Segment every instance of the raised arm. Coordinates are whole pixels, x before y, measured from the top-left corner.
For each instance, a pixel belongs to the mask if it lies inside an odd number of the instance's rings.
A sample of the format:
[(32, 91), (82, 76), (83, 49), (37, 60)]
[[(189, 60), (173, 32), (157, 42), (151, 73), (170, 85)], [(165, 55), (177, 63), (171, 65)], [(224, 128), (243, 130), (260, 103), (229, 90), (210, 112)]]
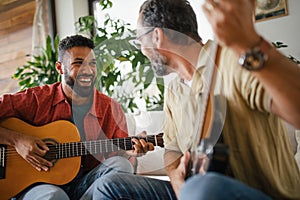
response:
[(207, 0), (203, 6), (203, 10), (212, 26), (213, 30), (218, 41), (222, 44), (230, 48), (239, 56), (243, 55), (247, 51), (256, 47), (261, 47), (262, 51), (267, 57), (266, 61), (261, 69), (252, 71), (253, 75), (259, 79), (268, 93), (272, 97), (271, 111), (292, 125), (296, 128), (300, 128), (300, 106), (299, 102), (300, 96), (300, 69), (296, 64), (292, 62), (271, 45), (267, 43), (265, 39), (261, 40), (261, 36), (257, 32), (254, 27), (254, 20), (255, 0)]

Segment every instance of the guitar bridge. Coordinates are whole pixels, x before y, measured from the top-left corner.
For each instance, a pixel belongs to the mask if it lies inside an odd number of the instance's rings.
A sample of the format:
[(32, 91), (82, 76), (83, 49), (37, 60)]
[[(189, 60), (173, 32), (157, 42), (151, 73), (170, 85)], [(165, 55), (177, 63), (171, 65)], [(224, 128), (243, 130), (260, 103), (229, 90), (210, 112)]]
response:
[(5, 177), (6, 161), (6, 145), (1, 145), (0, 143), (0, 179), (4, 179)]

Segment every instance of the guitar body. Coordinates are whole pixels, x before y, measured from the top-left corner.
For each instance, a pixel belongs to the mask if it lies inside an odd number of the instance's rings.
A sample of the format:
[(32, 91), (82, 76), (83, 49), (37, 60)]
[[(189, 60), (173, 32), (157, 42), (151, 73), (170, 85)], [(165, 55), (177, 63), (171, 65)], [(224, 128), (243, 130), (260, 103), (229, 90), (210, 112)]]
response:
[[(0, 180), (0, 199), (8, 199), (14, 196), (29, 186), (34, 183), (41, 182), (59, 185), (63, 185), (73, 180), (79, 171), (81, 162), (81, 157), (74, 157), (57, 160), (53, 167), (51, 167), (49, 171), (38, 171), (27, 162), (16, 152), (14, 148), (7, 146), (6, 164), (5, 171), (5, 177)], [(57, 143), (72, 142), (76, 142), (80, 141), (80, 137), (76, 127), (70, 122), (61, 120), (40, 127), (32, 126), (16, 118), (10, 118), (0, 122), (0, 126), (9, 129), (28, 135), (39, 137), (47, 143), (53, 143), (55, 140)]]
[(47, 145), (49, 149), (44, 157), (46, 159), (55, 163), (47, 172), (43, 171), (38, 171), (28, 163), (17, 153), (13, 147), (0, 144), (0, 200), (4, 199), (6, 200), (13, 197), (32, 184), (40, 182), (58, 185), (63, 185), (73, 180), (80, 170), (81, 160), (81, 156), (90, 155), (96, 155), (100, 153), (105, 153), (123, 150), (131, 150), (135, 147), (132, 142), (132, 138), (141, 139), (151, 143), (155, 146), (163, 147), (163, 133), (141, 137), (135, 136), (131, 137), (89, 141), (80, 141), (80, 136), (76, 127), (70, 122), (63, 120), (53, 122), (39, 127), (30, 125), (16, 118), (11, 118), (0, 121), (0, 127), (2, 127), (28, 135), (37, 137), (43, 140)]

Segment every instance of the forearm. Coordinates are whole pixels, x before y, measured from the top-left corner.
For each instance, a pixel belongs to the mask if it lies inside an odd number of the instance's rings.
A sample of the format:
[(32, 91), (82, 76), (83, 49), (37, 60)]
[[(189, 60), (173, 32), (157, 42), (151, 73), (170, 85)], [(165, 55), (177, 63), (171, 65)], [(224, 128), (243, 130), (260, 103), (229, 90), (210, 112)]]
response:
[[(277, 50), (271, 44), (265, 53), (268, 57), (268, 58), (263, 67), (264, 68), (252, 72), (253, 75), (257, 77), (264, 87), (267, 93), (271, 96), (272, 100), (271, 107), (271, 112), (275, 114), (283, 119), (292, 125), (296, 128), (300, 128), (300, 107), (299, 103), (300, 93), (300, 68), (296, 64), (292, 62)], [(236, 48), (233, 48), (238, 56), (246, 51), (251, 48), (251, 46), (242, 46), (242, 44), (236, 44)], [(252, 47), (255, 43), (255, 39), (252, 43)]]
[(166, 149), (165, 151), (164, 158), (164, 164), (166, 172), (166, 173), (170, 178), (171, 180), (174, 176), (174, 173), (178, 166), (180, 162), (180, 159), (182, 155), (180, 152), (170, 150)]
[[(298, 66), (291, 62), (274, 47), (271, 44), (269, 48), (265, 53), (268, 57), (268, 59), (260, 70), (250, 72), (259, 79), (266, 91), (270, 96), (272, 98), (271, 111), (292, 125), (296, 128), (300, 128), (300, 107), (299, 103), (300, 91), (300, 70)], [(230, 48), (239, 56), (240, 56), (250, 49), (259, 46), (261, 41), (259, 34), (255, 29), (253, 19), (253, 14), (255, 10), (255, 1), (242, 1), (220, 0), (218, 2), (212, 9), (211, 5), (213, 1), (207, 0), (203, 6), (203, 10), (206, 15), (208, 20), (211, 24), (216, 37), (220, 43)]]
[(170, 179), (171, 184), (175, 193), (178, 198), (179, 196), (180, 190), (182, 187), (182, 186), (184, 183), (186, 175), (186, 160), (184, 160), (188, 157), (182, 156), (184, 155), (180, 152), (173, 151), (169, 150), (166, 149), (164, 157), (165, 159), (165, 166), (166, 172)]
[(4, 144), (12, 146), (15, 146), (17, 140), (21, 135), (20, 133), (7, 129), (6, 128), (0, 127), (0, 144)]
[(300, 128), (300, 107), (299, 103), (300, 95), (300, 68), (295, 64), (290, 61), (283, 55), (274, 48), (272, 48), (268, 53), (268, 60), (265, 64), (264, 68), (258, 71), (253, 73), (260, 81), (263, 85), (267, 92), (271, 95), (272, 101), (271, 107), (271, 111), (292, 125), (296, 128)]

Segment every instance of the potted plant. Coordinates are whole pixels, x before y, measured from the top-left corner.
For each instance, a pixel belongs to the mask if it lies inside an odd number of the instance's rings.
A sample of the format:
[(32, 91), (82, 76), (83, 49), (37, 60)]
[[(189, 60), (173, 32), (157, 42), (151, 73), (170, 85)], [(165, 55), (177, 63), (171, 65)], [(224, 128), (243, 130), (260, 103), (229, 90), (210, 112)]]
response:
[[(42, 51), (41, 55), (32, 55), (28, 54), (27, 56), (31, 56), (33, 60), (27, 62), (26, 64), (22, 66), (17, 68), (16, 72), (14, 73), (13, 78), (19, 81), (20, 90), (27, 88), (38, 86), (46, 84), (50, 84), (55, 82), (60, 81), (60, 76), (56, 70), (55, 65), (56, 60), (57, 62), (57, 49), (59, 41), (59, 37), (55, 37), (54, 43), (49, 35), (46, 40), (46, 48)], [(52, 42), (55, 45), (52, 48)]]
[[(113, 20), (108, 15), (102, 27), (98, 27), (96, 21), (93, 16), (83, 16), (75, 23), (78, 33), (87, 34), (92, 38), (95, 44), (96, 48), (94, 49), (97, 61), (98, 71), (96, 86), (99, 90), (118, 101), (126, 112), (134, 112), (139, 111), (138, 102), (143, 104), (146, 107), (147, 111), (163, 109), (164, 93), (164, 83), (162, 78), (156, 78), (153, 73), (149, 60), (142, 54), (140, 50), (136, 49), (130, 42), (135, 36), (135, 31), (130, 29), (129, 25), (120, 20)], [(33, 59), (29, 61), (23, 66), (18, 68), (13, 77), (18, 80), (22, 90), (23, 89), (40, 85), (53, 83), (59, 81), (59, 75), (54, 67), (57, 60), (57, 49), (59, 41), (59, 37), (55, 37), (54, 43), (48, 35), (46, 48), (41, 55), (37, 56), (31, 55)], [(99, 2), (103, 9), (109, 9), (112, 5), (110, 0), (101, 0)], [(152, 92), (146, 92), (152, 89)], [(55, 45), (52, 47), (52, 42)]]

